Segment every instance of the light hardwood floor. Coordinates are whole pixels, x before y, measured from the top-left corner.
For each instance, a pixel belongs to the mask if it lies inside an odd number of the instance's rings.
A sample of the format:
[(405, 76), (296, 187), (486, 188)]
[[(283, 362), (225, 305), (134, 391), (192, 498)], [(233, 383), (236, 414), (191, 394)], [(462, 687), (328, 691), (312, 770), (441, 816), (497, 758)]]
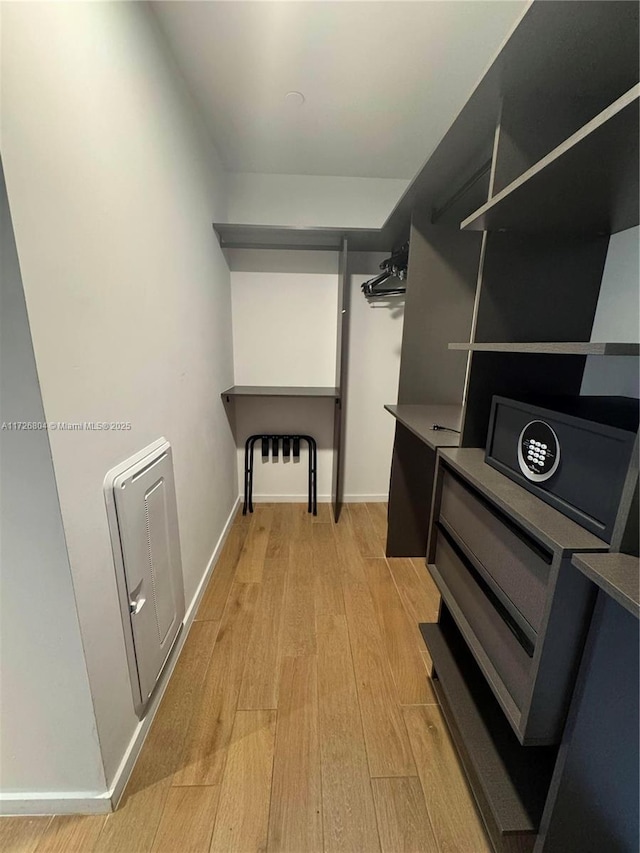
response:
[(420, 560), (384, 559), (386, 519), (384, 504), (347, 504), (338, 525), (333, 525), (327, 504), (314, 520), (300, 504), (258, 505), (253, 516), (235, 521), (118, 811), (108, 816), (0, 819), (1, 853), (298, 853), (317, 851), (360, 853), (489, 853), (489, 847), (427, 676), (429, 661), (417, 624), (437, 619), (438, 592)]

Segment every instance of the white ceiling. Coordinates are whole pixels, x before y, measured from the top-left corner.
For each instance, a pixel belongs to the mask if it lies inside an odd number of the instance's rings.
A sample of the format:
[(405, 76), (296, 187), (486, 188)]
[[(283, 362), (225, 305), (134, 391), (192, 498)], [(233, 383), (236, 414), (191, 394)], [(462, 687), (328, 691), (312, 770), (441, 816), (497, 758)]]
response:
[[(370, 2), (331, 0), (320, 2), (281, 2), (246, 0), (173, 2), (152, 2), (173, 53), (203, 114), (227, 171), (366, 177), (411, 178), (424, 162), (466, 100), (476, 82), (527, 4), (526, 0), (433, 0)], [(291, 89), (304, 93), (306, 100), (302, 108), (290, 107), (284, 97)]]

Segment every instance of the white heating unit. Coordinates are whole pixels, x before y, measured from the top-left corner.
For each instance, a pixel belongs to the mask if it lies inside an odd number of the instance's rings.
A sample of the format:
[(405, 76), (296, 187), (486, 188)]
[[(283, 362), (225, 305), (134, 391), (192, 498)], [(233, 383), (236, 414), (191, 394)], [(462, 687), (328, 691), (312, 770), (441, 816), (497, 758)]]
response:
[(185, 610), (184, 593), (171, 446), (167, 440), (162, 438), (108, 472), (104, 482), (104, 490), (110, 529), (134, 706), (139, 717), (143, 716), (149, 698), (182, 626)]

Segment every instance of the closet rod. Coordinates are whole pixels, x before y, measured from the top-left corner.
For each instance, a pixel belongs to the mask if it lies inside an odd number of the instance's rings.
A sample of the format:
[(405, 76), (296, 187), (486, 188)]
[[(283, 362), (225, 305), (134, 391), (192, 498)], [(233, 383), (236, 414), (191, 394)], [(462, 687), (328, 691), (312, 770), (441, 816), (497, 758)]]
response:
[(492, 158), (489, 158), (478, 170), (439, 208), (432, 209), (431, 223), (434, 224), (461, 198), (485, 175), (490, 171), (492, 164)]

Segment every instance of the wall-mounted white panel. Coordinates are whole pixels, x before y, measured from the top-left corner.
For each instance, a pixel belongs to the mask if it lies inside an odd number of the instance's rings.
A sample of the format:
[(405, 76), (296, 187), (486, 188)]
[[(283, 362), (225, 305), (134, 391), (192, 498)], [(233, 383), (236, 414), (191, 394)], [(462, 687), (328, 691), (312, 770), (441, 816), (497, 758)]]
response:
[(141, 712), (151, 694), (182, 623), (185, 607), (177, 513), (171, 449), (168, 442), (160, 440), (135, 457), (110, 471), (105, 480), (105, 493), (111, 533), (131, 680), (136, 711)]

